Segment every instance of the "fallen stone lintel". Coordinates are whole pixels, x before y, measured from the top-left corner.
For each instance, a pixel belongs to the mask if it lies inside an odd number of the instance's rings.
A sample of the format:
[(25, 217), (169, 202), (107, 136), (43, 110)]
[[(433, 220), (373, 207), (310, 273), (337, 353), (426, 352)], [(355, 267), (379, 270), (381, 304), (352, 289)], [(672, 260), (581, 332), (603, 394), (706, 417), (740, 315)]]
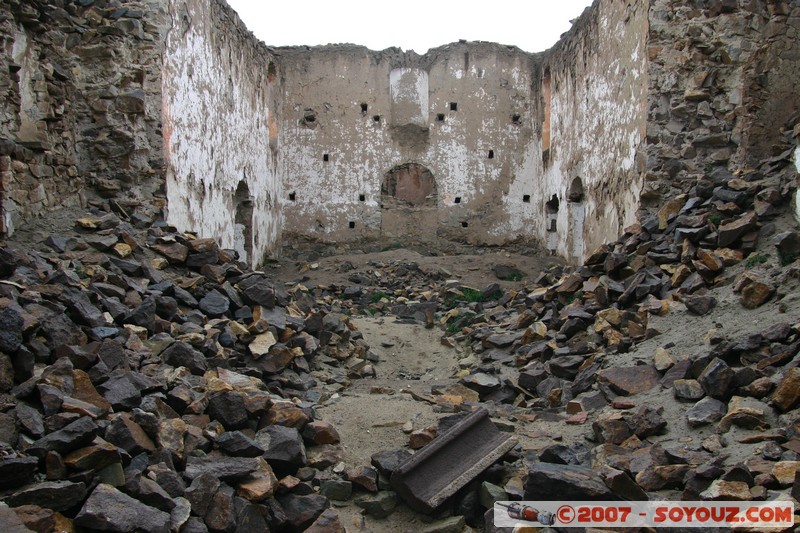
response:
[(448, 498), (503, 456), (517, 444), (517, 440), (508, 434), (500, 432), (490, 419), (488, 411), (483, 408), (479, 408), (415, 454), (393, 472), (390, 482), (392, 487), (406, 502), (414, 510), (425, 513), (432, 512)]

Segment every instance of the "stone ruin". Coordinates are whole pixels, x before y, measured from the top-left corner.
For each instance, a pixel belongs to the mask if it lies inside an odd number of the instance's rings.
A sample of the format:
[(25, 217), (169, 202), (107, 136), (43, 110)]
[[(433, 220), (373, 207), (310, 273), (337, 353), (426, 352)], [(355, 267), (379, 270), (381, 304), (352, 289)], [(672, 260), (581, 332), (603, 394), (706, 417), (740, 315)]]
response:
[[(98, 197), (124, 202), (157, 194), (165, 198), (168, 221), (178, 228), (217, 238), (254, 266), (267, 257), (405, 245), (454, 250), (459, 244), (473, 246), (525, 243), (577, 262), (667, 199), (688, 188), (703, 175), (735, 173), (776, 152), (782, 124), (797, 111), (798, 46), (793, 2), (737, 1), (596, 1), (551, 50), (536, 54), (486, 42), (457, 42), (418, 55), (393, 48), (378, 52), (354, 45), (277, 48), (259, 43), (223, 1), (49, 2), (12, 0), (3, 6), (0, 36), (8, 75), (2, 82), (2, 233), (9, 235), (26, 220), (62, 206), (76, 206)], [(425, 205), (386, 192), (398, 172), (413, 167), (428, 176)]]
[[(50, 237), (44, 250), (0, 247), (0, 438), (0, 521), (6, 530), (343, 531), (327, 500), (345, 485), (379, 495), (364, 505), (368, 513), (391, 512), (381, 479), (399, 465), (397, 453), (376, 454), (371, 465), (333, 473), (342, 456), (336, 429), (313, 416), (321, 375), (331, 387), (374, 374), (375, 356), (345, 313), (367, 309), (373, 296), (359, 287), (288, 291), (254, 268), (270, 257), (305, 257), (403, 246), (446, 251), (512, 244), (561, 256), (579, 267), (544, 271), (526, 291), (483, 290), (481, 305), (465, 302), (466, 289), (403, 264), (403, 276), (422, 276), (433, 301), (418, 303), (410, 292), (391, 312), (432, 326), (434, 315), (449, 329), (449, 339), (488, 356), (462, 380), (463, 406), (478, 401), (572, 415), (566, 423), (592, 423), (592, 465), (585, 445), (556, 445), (541, 452), (523, 484), (505, 486), (506, 497), (542, 498), (541, 487), (562, 481), (579, 496), (637, 499), (668, 488), (695, 499), (766, 498), (771, 490), (800, 495), (800, 438), (795, 416), (800, 397), (798, 310), (781, 301), (793, 282), (800, 239), (791, 231), (775, 235), (776, 256), (785, 270), (765, 276), (743, 269), (793, 199), (796, 186), (800, 59), (800, 4), (778, 0), (596, 0), (552, 49), (536, 55), (493, 43), (455, 42), (423, 54), (346, 45), (280, 48), (258, 42), (223, 0), (7, 0), (0, 8), (0, 44), (9, 75), (0, 79), (0, 232), (8, 238), (62, 208), (92, 208), (94, 215), (77, 220), (78, 237)], [(647, 322), (679, 306), (694, 317), (707, 317), (718, 304), (711, 291), (730, 286), (746, 310), (774, 303), (788, 318), (736, 339), (713, 334), (699, 355), (677, 359), (664, 348), (649, 363), (617, 368), (609, 360), (660, 333)], [(776, 432), (752, 436), (769, 442), (758, 462), (730, 467), (718, 460), (723, 438), (705, 440), (702, 449), (661, 448), (647, 439), (664, 432), (668, 421), (651, 405), (635, 410), (625, 398), (659, 386), (692, 403), (688, 425)], [(446, 423), (413, 436), (427, 445)], [(494, 375), (509, 365), (516, 374), (510, 382)]]

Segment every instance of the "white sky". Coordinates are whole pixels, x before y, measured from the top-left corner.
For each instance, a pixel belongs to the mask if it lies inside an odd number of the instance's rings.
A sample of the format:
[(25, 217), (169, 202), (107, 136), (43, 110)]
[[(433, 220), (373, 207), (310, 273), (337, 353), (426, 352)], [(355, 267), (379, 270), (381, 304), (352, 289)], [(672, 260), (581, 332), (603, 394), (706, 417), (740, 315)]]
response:
[(396, 2), (386, 2), (379, 0), (282, 0), (278, 1), (258, 0), (227, 0), (252, 32), (269, 46), (318, 45), (348, 43), (363, 45), (373, 50), (381, 50), (393, 46), (423, 54), (429, 49), (464, 39), (471, 41), (487, 41), (516, 46), (528, 52), (539, 52), (551, 47), (570, 26), (570, 20), (577, 18), (592, 1), (588, 0), (490, 0), (486, 2), (474, 2), (446, 0), (400, 0)]

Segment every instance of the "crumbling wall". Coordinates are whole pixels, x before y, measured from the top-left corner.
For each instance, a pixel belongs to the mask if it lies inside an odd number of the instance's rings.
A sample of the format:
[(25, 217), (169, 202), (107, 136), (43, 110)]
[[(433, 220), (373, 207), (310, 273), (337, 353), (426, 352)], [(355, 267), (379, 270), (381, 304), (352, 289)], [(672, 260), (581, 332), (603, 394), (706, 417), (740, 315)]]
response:
[(623, 2), (602, 0), (587, 9), (561, 41), (546, 54), (541, 75), (537, 114), (541, 143), (525, 163), (541, 177), (534, 190), (533, 203), (538, 213), (532, 229), (536, 234), (549, 236), (548, 247), (560, 255), (575, 260), (581, 260), (597, 246), (614, 239), (624, 227), (636, 221), (645, 163), (643, 149), (646, 122), (647, 82), (646, 46), (648, 1)]
[(86, 2), (9, 0), (0, 7), (0, 56), (7, 75), (0, 83), (0, 162), (3, 221), (0, 233), (11, 233), (24, 218), (41, 215), (55, 208), (80, 204), (96, 193), (125, 200), (136, 194), (151, 194), (161, 182), (160, 87), (160, 44), (166, 13), (158, 1), (127, 1), (123, 5), (100, 1)]
[(644, 206), (657, 206), (669, 197), (697, 186), (712, 189), (731, 177), (734, 172), (747, 169), (761, 159), (787, 148), (779, 143), (781, 127), (797, 112), (800, 105), (797, 90), (800, 74), (800, 41), (797, 36), (800, 25), (800, 4), (787, 1), (731, 0), (711, 0), (689, 3), (676, 0), (651, 0), (648, 54), (649, 61), (648, 174), (642, 197)]
[[(406, 245), (441, 243), (445, 240), (474, 244), (501, 244), (527, 234), (525, 218), (531, 215), (522, 191), (505, 204), (512, 182), (533, 139), (530, 116), (531, 87), (535, 71), (535, 59), (517, 48), (485, 43), (456, 43), (429, 51), (424, 57), (394, 49), (377, 52), (350, 45), (310, 48), (275, 49), (285, 79), (281, 153), (285, 190), (283, 199), (287, 242), (295, 246), (305, 238), (314, 242), (365, 245), (371, 242), (386, 246), (396, 240)], [(381, 196), (382, 185), (393, 170), (409, 164), (419, 165), (434, 175), (436, 194), (432, 201), (416, 206)]]
[(169, 0), (169, 12), (173, 22), (166, 38), (164, 57), (163, 93), (163, 115), (167, 173), (168, 221), (184, 230), (194, 229), (205, 236), (216, 236), (224, 246), (237, 249), (247, 262), (255, 264), (272, 252), (280, 234), (281, 220), (277, 199), (281, 185), (276, 170), (278, 162), (278, 134), (274, 88), (277, 83), (277, 70), (266, 47), (254, 38), (227, 4), (219, 0)]

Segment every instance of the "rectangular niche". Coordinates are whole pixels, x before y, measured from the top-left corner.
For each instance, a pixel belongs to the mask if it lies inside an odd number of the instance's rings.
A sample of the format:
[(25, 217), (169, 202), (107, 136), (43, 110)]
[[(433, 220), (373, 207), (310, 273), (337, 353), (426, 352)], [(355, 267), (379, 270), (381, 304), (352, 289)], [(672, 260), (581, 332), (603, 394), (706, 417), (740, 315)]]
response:
[(416, 68), (398, 68), (391, 71), (389, 76), (391, 105), (390, 114), (390, 125), (397, 126), (415, 125), (423, 128), (428, 128), (429, 92), (429, 82), (427, 70)]

